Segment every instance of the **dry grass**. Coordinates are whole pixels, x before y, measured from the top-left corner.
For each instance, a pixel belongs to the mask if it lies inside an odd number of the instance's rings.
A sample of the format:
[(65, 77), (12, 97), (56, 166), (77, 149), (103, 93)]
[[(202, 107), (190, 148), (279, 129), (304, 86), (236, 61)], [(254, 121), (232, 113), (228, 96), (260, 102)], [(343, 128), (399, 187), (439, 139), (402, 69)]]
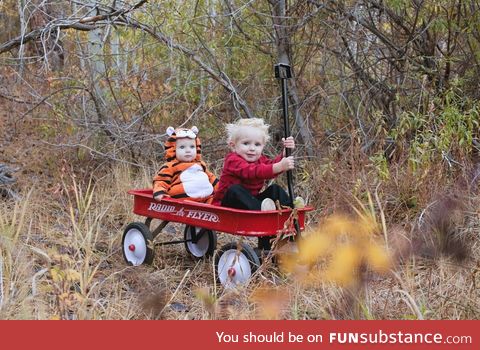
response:
[[(182, 245), (157, 247), (153, 266), (127, 267), (121, 253), (121, 236), (123, 228), (130, 222), (140, 220), (132, 214), (132, 199), (125, 193), (129, 188), (147, 186), (150, 180), (149, 170), (134, 171), (124, 166), (117, 166), (107, 176), (78, 179), (70, 168), (63, 168), (60, 187), (54, 192), (33, 191), (21, 193), (22, 199), (16, 202), (0, 201), (0, 301), (0, 319), (142, 319), (146, 318), (179, 319), (345, 319), (455, 319), (476, 318), (480, 316), (479, 228), (478, 198), (473, 196), (459, 203), (449, 200), (415, 219), (424, 225), (392, 226), (388, 218), (382, 221), (381, 198), (370, 193), (369, 200), (352, 202), (359, 212), (355, 215), (325, 219), (328, 215), (314, 215), (309, 224), (311, 230), (322, 235), (306, 234), (317, 237), (315, 249), (309, 253), (313, 256), (299, 271), (286, 273), (270, 262), (261, 268), (248, 285), (235, 290), (225, 290), (215, 282), (212, 259), (195, 261), (188, 258)], [(378, 242), (389, 245), (390, 269), (380, 268), (382, 259), (358, 255), (359, 250), (368, 250), (374, 243), (378, 254), (383, 254)], [(459, 254), (444, 238), (456, 235), (468, 249)], [(351, 236), (362, 223), (362, 215), (372, 221), (363, 223), (371, 235), (360, 239)], [(173, 225), (160, 235), (165, 240), (181, 234), (182, 226)], [(235, 235), (219, 235), (219, 245), (235, 239)], [(325, 236), (331, 238), (327, 254), (321, 254)], [(425, 244), (412, 249), (412, 242), (420, 238)], [(338, 248), (333, 249), (333, 235)]]

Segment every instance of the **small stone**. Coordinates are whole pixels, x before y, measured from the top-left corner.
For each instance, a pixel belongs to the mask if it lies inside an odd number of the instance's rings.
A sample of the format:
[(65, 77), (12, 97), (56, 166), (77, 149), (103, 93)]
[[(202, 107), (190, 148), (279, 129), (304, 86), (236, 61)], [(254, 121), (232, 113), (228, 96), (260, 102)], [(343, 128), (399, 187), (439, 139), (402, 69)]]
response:
[(178, 302), (175, 302), (170, 304), (171, 309), (177, 312), (186, 312), (188, 311), (188, 307), (187, 306), (183, 304)]

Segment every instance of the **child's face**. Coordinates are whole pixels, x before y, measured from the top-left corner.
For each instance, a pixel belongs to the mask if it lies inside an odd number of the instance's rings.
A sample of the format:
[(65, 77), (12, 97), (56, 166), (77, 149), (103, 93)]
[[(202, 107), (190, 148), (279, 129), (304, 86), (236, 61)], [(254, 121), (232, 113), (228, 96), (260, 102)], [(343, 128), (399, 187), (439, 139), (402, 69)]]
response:
[(194, 139), (186, 138), (180, 138), (182, 139), (177, 139), (176, 144), (176, 156), (177, 160), (184, 162), (189, 162), (193, 161), (196, 157), (197, 152), (196, 147), (195, 141)]
[(254, 162), (258, 160), (262, 154), (265, 144), (265, 135), (263, 131), (256, 128), (250, 127), (243, 127), (240, 131), (236, 140), (230, 143), (232, 150), (239, 155), (248, 162)]

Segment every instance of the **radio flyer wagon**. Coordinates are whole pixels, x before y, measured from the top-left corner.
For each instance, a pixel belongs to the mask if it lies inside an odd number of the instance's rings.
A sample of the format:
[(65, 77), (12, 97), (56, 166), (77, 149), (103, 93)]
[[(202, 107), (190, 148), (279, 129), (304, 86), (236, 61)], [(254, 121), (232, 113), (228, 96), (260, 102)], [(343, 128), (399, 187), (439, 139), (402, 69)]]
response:
[[(152, 189), (130, 190), (128, 193), (134, 196), (134, 214), (146, 217), (145, 222), (137, 222), (131, 223), (125, 228), (122, 240), (123, 255), (128, 264), (137, 266), (143, 264), (149, 264), (153, 261), (154, 253), (154, 240), (169, 222), (184, 223), (183, 240), (162, 242), (156, 244), (179, 244), (184, 243), (186, 251), (194, 258), (201, 258), (212, 256), (216, 248), (217, 242), (216, 232), (222, 232), (240, 236), (252, 237), (271, 236), (282, 234), (294, 234), (296, 230), (292, 222), (296, 221), (301, 231), (305, 227), (305, 213), (314, 209), (310, 207), (267, 211), (240, 210), (185, 200), (179, 200), (165, 197), (159, 202), (152, 198)], [(260, 264), (259, 253), (245, 242), (232, 242), (221, 247), (216, 255), (215, 268), (219, 281), (224, 285), (233, 285), (245, 283)], [(161, 220), (157, 227), (152, 227), (153, 219)]]
[[(183, 240), (164, 242), (159, 244), (167, 244), (184, 243), (187, 252), (197, 259), (212, 255), (216, 248), (216, 231), (241, 236), (254, 237), (297, 234), (304, 230), (305, 222), (305, 213), (314, 209), (311, 207), (265, 211), (240, 210), (184, 200), (178, 200), (164, 197), (159, 203), (153, 198), (151, 189), (129, 190), (134, 197), (134, 213), (146, 217), (145, 223), (137, 222), (129, 224), (125, 229), (122, 240), (124, 258), (129, 263), (133, 265), (149, 264), (153, 261), (154, 247), (153, 240), (170, 221), (185, 224)], [(218, 278), (224, 287), (245, 283), (260, 264), (260, 258), (256, 251), (244, 242), (238, 243), (234, 242), (222, 246), (216, 255), (215, 267)], [(286, 139), (290, 134), (288, 115), (287, 80), (293, 76), (289, 64), (280, 63), (275, 66), (275, 77), (281, 80), (284, 130)], [(290, 169), (287, 173), (287, 178), (289, 197), (294, 199), (292, 174)], [(153, 231), (151, 225), (153, 219), (163, 220)], [(288, 147), (285, 151), (287, 158), (290, 154)]]

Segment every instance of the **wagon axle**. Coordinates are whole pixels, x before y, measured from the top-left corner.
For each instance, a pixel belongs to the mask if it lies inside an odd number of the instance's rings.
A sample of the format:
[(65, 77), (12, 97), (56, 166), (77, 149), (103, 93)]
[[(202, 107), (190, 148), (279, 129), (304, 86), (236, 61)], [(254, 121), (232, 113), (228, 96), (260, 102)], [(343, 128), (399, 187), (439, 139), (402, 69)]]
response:
[(133, 252), (135, 251), (135, 247), (136, 248), (134, 244), (130, 244), (128, 247), (129, 250)]

